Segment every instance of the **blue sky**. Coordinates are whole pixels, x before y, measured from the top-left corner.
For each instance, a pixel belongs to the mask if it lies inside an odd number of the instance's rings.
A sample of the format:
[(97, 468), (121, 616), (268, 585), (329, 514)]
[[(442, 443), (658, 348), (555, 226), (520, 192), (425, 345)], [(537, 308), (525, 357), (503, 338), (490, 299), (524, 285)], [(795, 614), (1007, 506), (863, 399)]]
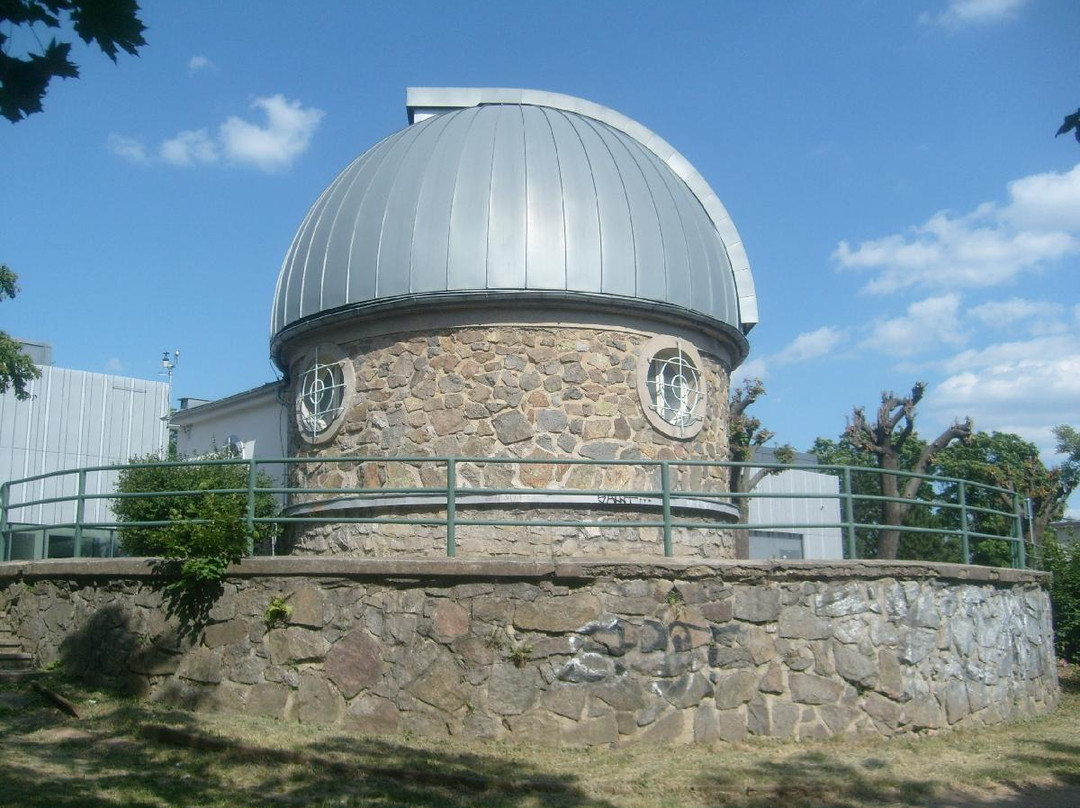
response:
[(744, 236), (762, 311), (745, 373), (764, 377), (769, 393), (757, 412), (781, 440), (805, 449), (817, 435), (837, 437), (853, 404), (873, 407), (883, 389), (906, 390), (920, 378), (931, 385), (918, 424), (927, 438), (956, 417), (971, 415), (980, 429), (1016, 431), (1047, 449), (1054, 423), (1080, 424), (1080, 142), (1053, 134), (1064, 115), (1080, 107), (1080, 4), (1072, 0), (939, 0), (790, 3), (713, 2), (146, 3), (147, 45), (139, 58), (122, 56), (116, 66), (99, 53), (75, 48), (81, 79), (53, 82), (42, 113), (16, 125), (0, 123), (0, 260), (20, 273), (22, 294), (0, 308), (2, 327), (16, 336), (51, 341), (57, 365), (155, 378), (163, 349), (181, 348), (175, 395), (218, 398), (275, 378), (268, 356), (269, 311), (277, 271), (293, 234), (318, 194), (349, 161), (405, 123), (404, 94), (407, 86), (500, 86), (544, 89), (584, 97), (635, 118), (679, 148), (714, 188)]

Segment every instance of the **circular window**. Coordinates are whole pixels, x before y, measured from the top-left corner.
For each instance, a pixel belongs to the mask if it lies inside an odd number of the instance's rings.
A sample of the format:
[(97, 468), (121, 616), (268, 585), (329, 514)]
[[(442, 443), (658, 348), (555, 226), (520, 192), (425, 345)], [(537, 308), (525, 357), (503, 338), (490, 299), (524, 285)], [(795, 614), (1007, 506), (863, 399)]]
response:
[(352, 366), (340, 348), (332, 344), (325, 343), (319, 345), (304, 359), (298, 381), (296, 404), (297, 423), (302, 437), (309, 442), (321, 442), (332, 437), (343, 422), (348, 405), (348, 394), (353, 386)]
[(678, 438), (692, 438), (703, 427), (706, 393), (702, 359), (696, 349), (684, 340), (667, 337), (655, 337), (644, 346), (638, 362), (638, 390), (648, 421), (663, 434)]

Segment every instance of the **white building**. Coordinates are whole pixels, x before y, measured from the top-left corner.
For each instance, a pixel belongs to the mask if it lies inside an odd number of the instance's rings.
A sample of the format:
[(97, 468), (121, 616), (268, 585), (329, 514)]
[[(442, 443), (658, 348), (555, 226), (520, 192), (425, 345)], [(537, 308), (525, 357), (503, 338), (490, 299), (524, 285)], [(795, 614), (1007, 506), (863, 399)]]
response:
[[(80, 477), (76, 471), (54, 474), (65, 470), (127, 463), (132, 458), (160, 452), (166, 446), (169, 403), (169, 383), (53, 367), (51, 346), (43, 343), (23, 343), (42, 375), (28, 386), (29, 398), (19, 402), (12, 390), (0, 396), (0, 482), (47, 475), (9, 488), (7, 518), (10, 529), (9, 537), (3, 537), (2, 558), (6, 560), (83, 555), (111, 555), (115, 552), (110, 531), (90, 528), (84, 531), (82, 546), (74, 547), (74, 528), (62, 526), (76, 519), (75, 501), (21, 504), (77, 495)], [(84, 476), (83, 519), (89, 522), (111, 522), (112, 516), (108, 495), (114, 492), (117, 471), (89, 471)], [(59, 526), (45, 530), (36, 525)]]

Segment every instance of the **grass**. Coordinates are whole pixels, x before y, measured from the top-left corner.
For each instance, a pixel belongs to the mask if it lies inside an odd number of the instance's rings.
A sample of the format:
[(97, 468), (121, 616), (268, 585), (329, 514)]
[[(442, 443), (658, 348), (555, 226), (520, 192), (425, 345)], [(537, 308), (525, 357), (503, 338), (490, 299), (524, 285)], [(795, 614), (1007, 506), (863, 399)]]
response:
[(1080, 804), (1080, 671), (1068, 668), (1063, 676), (1063, 705), (1052, 715), (1004, 727), (889, 740), (841, 739), (796, 743), (757, 740), (737, 745), (571, 749), (399, 736), (362, 736), (333, 729), (210, 713), (188, 713), (83, 690), (54, 674), (51, 685), (78, 704), (82, 719), (67, 718), (30, 691), (10, 687), (0, 692), (0, 802), (23, 806), (236, 806), (418, 806), (508, 808), (641, 808), (720, 806), (736, 808), (832, 808), (923, 806), (938, 808), (1046, 808)]

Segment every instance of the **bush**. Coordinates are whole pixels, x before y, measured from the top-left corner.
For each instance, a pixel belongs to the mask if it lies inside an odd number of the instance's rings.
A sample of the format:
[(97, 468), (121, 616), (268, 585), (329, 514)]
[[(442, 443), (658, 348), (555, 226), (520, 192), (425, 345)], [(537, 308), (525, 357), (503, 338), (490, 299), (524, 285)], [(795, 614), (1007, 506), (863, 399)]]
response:
[[(144, 464), (163, 462), (160, 456), (154, 455), (134, 459), (119, 475), (116, 491), (127, 494), (142, 493), (160, 495), (140, 497), (122, 497), (114, 500), (113, 510), (120, 525), (118, 532), (120, 545), (127, 554), (138, 556), (160, 556), (184, 561), (183, 576), (197, 580), (220, 579), (229, 563), (237, 561), (247, 553), (249, 542), (261, 543), (272, 540), (278, 526), (271, 524), (256, 524), (252, 531), (247, 523), (248, 464), (211, 465), (200, 461), (226, 459), (227, 455), (219, 454), (166, 466), (148, 466)], [(256, 493), (255, 517), (270, 517), (277, 513), (277, 503), (272, 493)], [(268, 474), (260, 472), (255, 480), (258, 487), (270, 487), (275, 484)], [(129, 522), (168, 521), (166, 526), (124, 525)], [(218, 493), (223, 489), (240, 489), (241, 493)], [(196, 492), (187, 494), (171, 494), (166, 492)]]
[(1059, 657), (1069, 662), (1080, 662), (1080, 549), (1073, 545), (1063, 546), (1052, 538), (1045, 540), (1043, 550), (1043, 567), (1052, 574), (1051, 595), (1056, 648)]

